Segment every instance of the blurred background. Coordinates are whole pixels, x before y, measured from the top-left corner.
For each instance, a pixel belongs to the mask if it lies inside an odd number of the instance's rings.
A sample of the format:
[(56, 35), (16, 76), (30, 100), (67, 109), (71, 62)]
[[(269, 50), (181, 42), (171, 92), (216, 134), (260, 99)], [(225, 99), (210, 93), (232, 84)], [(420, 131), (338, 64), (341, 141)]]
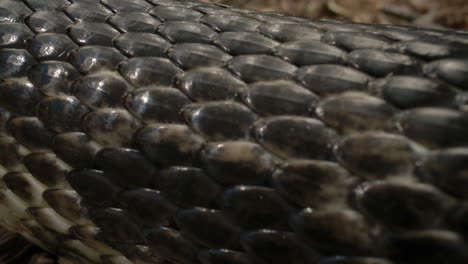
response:
[(355, 22), (393, 24), (402, 24), (433, 28), (445, 28), (468, 29), (468, 0), (202, 0), (208, 2), (221, 3), (251, 9), (267, 11), (273, 11), (301, 16), (320, 18), (330, 18), (350, 20)]

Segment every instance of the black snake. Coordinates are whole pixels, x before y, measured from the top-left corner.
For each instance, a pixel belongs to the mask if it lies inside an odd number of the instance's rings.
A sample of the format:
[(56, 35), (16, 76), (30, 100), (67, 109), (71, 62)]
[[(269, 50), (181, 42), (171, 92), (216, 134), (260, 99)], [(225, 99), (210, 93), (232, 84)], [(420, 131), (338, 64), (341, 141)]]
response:
[(84, 263), (129, 264), (458, 264), (468, 263), (468, 35), (467, 31), (451, 31), (309, 19), (252, 11), (194, 1), (155, 0), (0, 0), (0, 223), (3, 228), (19, 234), (48, 251)]

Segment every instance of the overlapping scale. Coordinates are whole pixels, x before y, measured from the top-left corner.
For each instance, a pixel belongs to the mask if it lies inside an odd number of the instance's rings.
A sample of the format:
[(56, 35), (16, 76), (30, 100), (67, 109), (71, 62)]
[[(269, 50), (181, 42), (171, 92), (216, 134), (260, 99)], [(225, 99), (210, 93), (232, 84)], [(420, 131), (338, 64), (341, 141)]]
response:
[(188, 70), (203, 67), (219, 67), (223, 66), (226, 62), (232, 58), (230, 55), (223, 52), (216, 47), (204, 44), (188, 43), (184, 43), (182, 44), (176, 44), (173, 48), (168, 51), (168, 55), (175, 63), (179, 65), (183, 68)]
[(284, 264), (375, 264), (438, 263), (463, 264), (468, 262), (467, 156), (468, 134), (466, 61), (467, 33), (386, 25), (370, 25), (328, 20), (316, 20), (238, 9), (219, 4), (201, 3), (195, 0), (0, 0), (0, 203), (1, 225), (11, 231), (20, 232), (36, 243), (59, 255), (85, 263), (128, 264)]
[(138, 12), (122, 11), (124, 12), (119, 12), (109, 18), (108, 17), (108, 22), (115, 27), (120, 31), (125, 32), (144, 32), (151, 33), (155, 31), (160, 23), (157, 19), (151, 16), (150, 14), (142, 12)]
[(66, 29), (68, 26), (73, 24), (73, 21), (66, 15), (64, 13), (51, 11), (44, 11), (40, 12), (36, 12), (28, 17), (27, 24), (34, 32), (39, 33), (59, 33), (63, 34), (66, 33)]
[(0, 37), (1, 35), (0, 46), (2, 48), (11, 48), (15, 47), (18, 48), (26, 46), (26, 41), (33, 37), (31, 30), (26, 25), (19, 23), (2, 23), (0, 26)]
[(135, 32), (131, 32), (129, 33), (123, 34), (116, 38), (114, 41), (115, 46), (124, 54), (131, 57), (142, 56), (140, 57), (147, 56), (164, 57), (165, 53), (166, 53), (170, 46), (169, 42), (163, 38), (155, 34)]
[(67, 62), (57, 61), (44, 61), (34, 65), (29, 71), (28, 74), (28, 78), (31, 83), (42, 93), (49, 96), (71, 94), (71, 88), (73, 83), (80, 75), (77, 69)]
[(113, 70), (117, 69), (118, 65), (127, 59), (127, 58), (120, 53), (117, 49), (111, 47), (95, 46), (85, 46), (87, 47), (82, 47), (75, 50), (70, 55), (70, 62), (74, 65), (76, 69), (85, 74), (105, 70)]

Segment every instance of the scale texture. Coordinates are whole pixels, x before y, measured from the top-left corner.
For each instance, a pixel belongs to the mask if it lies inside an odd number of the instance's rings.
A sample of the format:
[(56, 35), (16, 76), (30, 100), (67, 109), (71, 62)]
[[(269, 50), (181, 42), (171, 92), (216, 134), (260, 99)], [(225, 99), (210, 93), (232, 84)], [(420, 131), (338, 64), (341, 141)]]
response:
[(310, 19), (250, 11), (192, 1), (158, 0), (0, 0), (0, 224), (59, 256), (75, 259), (78, 263), (145, 264), (468, 264), (468, 33)]

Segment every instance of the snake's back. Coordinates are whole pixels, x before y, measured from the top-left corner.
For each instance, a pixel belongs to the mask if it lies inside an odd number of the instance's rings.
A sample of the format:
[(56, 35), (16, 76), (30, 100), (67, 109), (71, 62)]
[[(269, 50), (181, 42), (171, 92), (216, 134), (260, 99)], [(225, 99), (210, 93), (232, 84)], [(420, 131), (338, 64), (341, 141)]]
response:
[(51, 252), (84, 263), (145, 264), (468, 264), (468, 32), (433, 30), (389, 25), (372, 25), (326, 20), (317, 20), (251, 11), (193, 1), (157, 0), (0, 0), (0, 225)]

